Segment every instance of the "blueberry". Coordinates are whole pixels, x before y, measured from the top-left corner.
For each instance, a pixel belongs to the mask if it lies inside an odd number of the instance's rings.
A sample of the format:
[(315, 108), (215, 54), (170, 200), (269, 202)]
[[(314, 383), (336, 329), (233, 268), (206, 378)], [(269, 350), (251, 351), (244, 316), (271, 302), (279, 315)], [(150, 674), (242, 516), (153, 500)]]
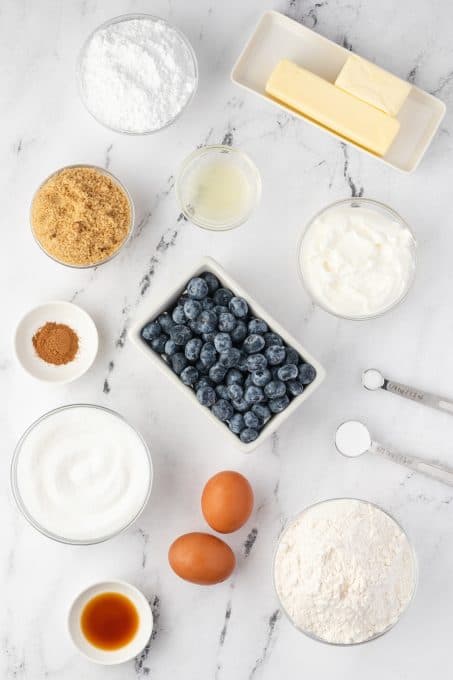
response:
[(202, 306), (200, 302), (196, 300), (189, 299), (185, 303), (183, 308), (185, 316), (190, 320), (194, 320), (198, 317), (202, 310)]
[(260, 350), (264, 348), (265, 342), (263, 336), (256, 334), (251, 334), (246, 337), (243, 343), (243, 348), (246, 352), (250, 354), (260, 352)]
[(232, 403), (235, 410), (240, 413), (243, 413), (249, 410), (250, 406), (248, 402), (243, 398), (238, 400), (234, 400)]
[(183, 383), (189, 386), (193, 386), (196, 381), (198, 380), (199, 376), (197, 369), (193, 366), (188, 366), (183, 369), (180, 375), (180, 379), (181, 379)]
[(243, 416), (239, 413), (235, 413), (229, 421), (228, 424), (230, 429), (233, 433), (238, 434), (243, 430), (245, 426)]
[(219, 364), (220, 363), (216, 363), (209, 369), (209, 376), (216, 384), (220, 383), (224, 380), (226, 373), (227, 369)]
[(211, 380), (207, 377), (206, 376), (202, 376), (195, 384), (195, 389), (197, 390), (201, 388), (201, 387), (205, 387), (208, 386), (213, 388), (215, 386), (214, 385)]
[(151, 342), (151, 346), (154, 351), (158, 353), (164, 353), (167, 340), (168, 340), (168, 336), (164, 334), (163, 334), (158, 337), (153, 339)]
[(278, 380), (273, 380), (264, 386), (264, 391), (266, 395), (269, 399), (275, 399), (284, 396), (286, 393), (286, 386), (282, 381)]
[(238, 344), (244, 340), (247, 335), (247, 327), (244, 321), (238, 320), (235, 327), (231, 332), (232, 341)]
[(170, 328), (169, 334), (171, 339), (176, 343), (174, 344), (182, 346), (185, 345), (192, 336), (192, 332), (187, 326), (180, 324), (176, 324)]
[(248, 305), (246, 301), (242, 298), (238, 297), (232, 297), (228, 304), (230, 312), (234, 314), (235, 317), (244, 319), (243, 318), (247, 317), (248, 313)]
[(265, 333), (264, 337), (265, 339), (266, 347), (268, 347), (272, 345), (278, 345), (282, 346), (284, 344), (282, 339), (280, 336), (273, 332), (267, 332), (269, 333)]
[(262, 404), (254, 404), (251, 409), (254, 414), (258, 417), (261, 426), (268, 422), (272, 416), (270, 409), (266, 405)]
[(269, 365), (274, 366), (281, 364), (284, 360), (286, 355), (285, 348), (279, 345), (271, 345), (265, 349), (265, 354)]
[(170, 359), (172, 368), (174, 372), (178, 375), (180, 375), (183, 369), (187, 366), (188, 362), (184, 354), (179, 352), (172, 355)]
[(285, 363), (286, 364), (293, 364), (298, 365), (300, 358), (298, 352), (294, 349), (290, 347), (286, 347), (285, 352), (286, 352)]
[(215, 305), (214, 301), (210, 298), (206, 298), (201, 301), (202, 306), (202, 309), (205, 310), (214, 310), (215, 306)]
[(189, 320), (187, 324), (187, 321), (186, 324), (194, 334), (199, 335), (200, 333), (199, 327), (198, 326), (197, 319), (193, 320)]
[(246, 428), (241, 431), (240, 435), (239, 435), (242, 442), (245, 443), (250, 443), (257, 439), (258, 435), (259, 435), (258, 431), (252, 428)]
[(189, 282), (187, 286), (187, 293), (190, 298), (198, 300), (201, 300), (207, 296), (209, 291), (207, 282), (203, 279), (199, 277), (193, 277)]
[(266, 368), (262, 369), (258, 369), (251, 374), (251, 377), (253, 384), (259, 387), (263, 387), (267, 384), (272, 380), (272, 375), (270, 371)]
[(224, 422), (232, 418), (234, 412), (231, 404), (227, 401), (223, 399), (219, 399), (212, 407), (211, 410), (214, 415), (220, 420)]
[(150, 341), (156, 338), (161, 335), (163, 329), (158, 321), (156, 320), (149, 323), (142, 329), (141, 333), (141, 337), (146, 341)]
[(217, 358), (217, 354), (213, 343), (207, 342), (202, 347), (200, 353), (200, 360), (205, 366), (210, 367), (216, 363)]
[(215, 311), (218, 317), (220, 317), (220, 315), (225, 313), (229, 313), (227, 307), (223, 305), (215, 305), (214, 307), (214, 311)]
[(283, 395), (285, 396), (278, 397), (269, 401), (268, 404), (270, 410), (275, 414), (282, 412), (289, 405), (290, 401), (287, 395)]
[(194, 361), (198, 360), (202, 346), (202, 340), (198, 338), (191, 338), (187, 343), (185, 347), (185, 354), (186, 358), (190, 361)]
[(229, 399), (227, 387), (222, 383), (215, 387), (216, 392), (219, 398), (221, 398), (227, 400)]
[(248, 326), (248, 330), (250, 334), (260, 334), (264, 335), (269, 330), (267, 324), (263, 319), (254, 318), (249, 321)]
[(297, 380), (290, 380), (287, 384), (287, 389), (290, 394), (294, 397), (296, 397), (300, 395), (304, 390), (304, 386)]
[(230, 290), (223, 288), (218, 288), (213, 295), (213, 299), (216, 305), (220, 305), (228, 307), (228, 305), (233, 296)]
[(260, 426), (260, 421), (258, 417), (251, 411), (247, 411), (243, 416), (246, 427), (251, 428), (258, 430)]
[(264, 369), (267, 367), (267, 360), (264, 355), (260, 353), (256, 353), (251, 355), (247, 357), (247, 369), (251, 372)]
[(264, 400), (264, 396), (263, 391), (261, 388), (254, 385), (250, 385), (252, 386), (247, 387), (245, 391), (244, 398), (249, 404), (253, 404), (258, 403)]
[(210, 272), (206, 272), (202, 275), (204, 280), (205, 280), (208, 287), (209, 292), (211, 295), (219, 288), (220, 284), (216, 276)]
[(219, 314), (218, 321), (218, 327), (220, 331), (225, 332), (231, 333), (236, 326), (237, 322), (235, 316), (227, 311)]
[(232, 400), (238, 400), (242, 399), (244, 392), (242, 387), (236, 383), (231, 384), (227, 389), (228, 397)]
[(170, 328), (174, 325), (174, 323), (171, 317), (168, 312), (165, 312), (159, 316), (157, 320), (160, 324), (161, 327), (164, 332), (169, 333)]
[(243, 374), (236, 368), (233, 368), (229, 369), (226, 375), (226, 385), (229, 386), (233, 384), (242, 384), (243, 382)]
[(200, 386), (197, 390), (196, 395), (199, 403), (206, 407), (210, 407), (214, 405), (217, 399), (215, 391), (211, 386), (207, 385), (205, 386)]
[(197, 326), (200, 333), (209, 333), (215, 330), (217, 325), (217, 316), (213, 310), (203, 310), (197, 319)]
[(171, 356), (177, 352), (178, 348), (174, 341), (170, 339), (168, 339), (165, 345), (165, 354), (169, 356)]
[(294, 364), (285, 364), (278, 369), (278, 376), (280, 380), (285, 381), (291, 380), (297, 378), (298, 374), (298, 367)]
[(226, 332), (220, 332), (215, 335), (214, 341), (214, 345), (216, 349), (219, 353), (226, 351), (232, 347), (232, 342), (231, 338)]
[(202, 361), (198, 359), (195, 364), (195, 366), (201, 376), (207, 376), (209, 371), (209, 368), (205, 366)]
[(205, 343), (209, 343), (208, 342), (213, 344), (215, 337), (217, 334), (216, 330), (208, 333), (202, 333), (202, 338)]
[(241, 358), (241, 352), (236, 348), (230, 348), (220, 353), (219, 358), (219, 364), (227, 369), (229, 368), (236, 367)]
[(316, 371), (313, 366), (307, 363), (302, 363), (299, 367), (299, 380), (303, 385), (307, 385), (311, 383), (315, 379), (316, 375)]
[(177, 324), (184, 324), (187, 320), (184, 311), (184, 307), (180, 304), (178, 304), (174, 309), (172, 315), (172, 317), (173, 321)]

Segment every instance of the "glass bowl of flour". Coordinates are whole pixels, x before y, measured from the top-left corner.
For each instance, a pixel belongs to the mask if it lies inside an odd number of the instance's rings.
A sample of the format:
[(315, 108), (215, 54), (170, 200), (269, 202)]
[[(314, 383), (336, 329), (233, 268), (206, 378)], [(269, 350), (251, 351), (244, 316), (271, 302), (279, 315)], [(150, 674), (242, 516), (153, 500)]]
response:
[(117, 132), (133, 135), (151, 134), (167, 127), (179, 117), (192, 100), (198, 86), (198, 66), (194, 51), (188, 40), (180, 30), (163, 19), (148, 14), (128, 14), (111, 19), (95, 29), (85, 42), (80, 53), (77, 68), (77, 76), (80, 96), (87, 111), (102, 125)]
[(351, 498), (341, 498), (323, 501), (310, 506), (289, 522), (279, 539), (274, 557), (274, 586), (283, 611), (295, 627), (312, 639), (332, 645), (346, 646), (361, 644), (376, 639), (393, 628), (412, 601), (416, 590), (418, 575), (417, 562), (414, 550), (404, 530), (388, 513), (370, 502)]

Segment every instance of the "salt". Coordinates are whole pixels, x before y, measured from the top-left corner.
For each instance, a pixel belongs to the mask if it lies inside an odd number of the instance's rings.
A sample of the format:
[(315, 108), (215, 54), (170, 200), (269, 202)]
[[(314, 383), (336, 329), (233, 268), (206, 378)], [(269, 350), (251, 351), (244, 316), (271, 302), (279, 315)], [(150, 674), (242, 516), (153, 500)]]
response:
[(101, 27), (92, 34), (82, 52), (79, 71), (81, 91), (86, 107), (99, 122), (115, 130), (131, 133), (140, 134), (156, 131), (172, 122), (188, 103), (194, 92), (197, 84), (197, 66), (191, 47), (182, 34), (163, 20), (144, 16), (117, 20)]

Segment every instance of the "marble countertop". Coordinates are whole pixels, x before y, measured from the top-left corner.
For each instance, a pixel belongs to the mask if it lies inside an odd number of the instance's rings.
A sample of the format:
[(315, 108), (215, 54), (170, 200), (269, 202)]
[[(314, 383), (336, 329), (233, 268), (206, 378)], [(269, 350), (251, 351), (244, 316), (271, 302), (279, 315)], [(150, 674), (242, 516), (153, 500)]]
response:
[[(453, 463), (451, 417), (383, 393), (366, 393), (360, 386), (361, 369), (375, 365), (397, 380), (452, 396), (453, 324), (450, 295), (452, 281), (451, 172), (453, 161), (453, 124), (451, 107), (417, 172), (405, 176), (239, 89), (228, 80), (231, 67), (264, 8), (275, 8), (442, 98), (449, 107), (453, 99), (452, 5), (446, 0), (413, 3), (409, 0), (289, 0), (214, 2), (210, 0), (99, 1), (3, 0), (0, 15), (2, 87), (1, 179), (4, 241), (1, 251), (2, 331), (0, 335), (0, 370), (2, 447), (0, 485), (1, 547), (0, 675), (4, 680), (174, 678), (189, 680), (268, 680), (275, 678), (398, 680), (444, 677), (449, 667), (453, 613), (453, 490), (372, 456), (349, 462), (334, 452), (333, 435), (338, 423), (350, 417), (364, 418), (375, 437), (404, 451)], [(174, 276), (196, 264), (202, 255), (212, 255), (326, 366), (328, 376), (322, 387), (268, 442), (248, 457), (233, 449), (201, 412), (127, 342), (127, 329), (139, 313), (165, 293)], [(313, 501), (340, 496), (366, 498), (381, 505), (401, 522), (413, 540), (419, 560), (419, 585), (415, 602), (393, 632), (368, 645), (345, 649), (317, 644), (298, 633), (280, 613), (270, 574), (274, 545), (285, 521)], [(100, 403), (121, 412), (142, 432), (152, 449), (156, 480), (150, 503), (136, 525), (120, 537), (95, 547), (70, 547), (51, 542), (34, 531), (16, 511), (9, 487), (9, 465), (15, 442), (30, 422), (52, 407), (78, 401)], [(189, 36), (200, 62), (200, 88), (190, 108), (173, 126), (155, 136), (131, 138), (107, 131), (90, 118), (78, 99), (74, 74), (76, 57), (83, 40), (95, 26), (114, 15), (143, 10), (172, 20)], [(407, 300), (393, 312), (369, 322), (343, 322), (314, 307), (301, 286), (296, 269), (296, 245), (302, 228), (312, 214), (332, 201), (353, 195), (374, 198), (392, 206), (410, 222), (420, 245), (417, 278)], [(58, 167), (83, 161), (110, 168), (129, 188), (136, 203), (138, 226), (133, 239), (117, 259), (97, 269), (80, 271), (60, 267), (41, 252), (31, 237), (28, 222), (29, 200), (40, 181)], [(232, 232), (209, 233), (182, 219), (175, 201), (174, 176), (180, 161), (198, 145), (220, 142), (240, 147), (250, 154), (262, 173), (263, 193), (260, 207), (246, 225)], [(167, 549), (174, 537), (189, 530), (205, 530), (199, 507), (200, 487), (213, 472), (230, 467), (246, 473), (256, 491), (256, 509), (248, 525), (229, 539), (238, 556), (238, 567), (231, 581), (213, 588), (199, 588), (179, 580), (167, 566)], [(66, 633), (66, 614), (72, 598), (83, 586), (107, 578), (126, 579), (145, 591), (154, 609), (155, 629), (149, 646), (136, 661), (114, 669), (91, 665), (75, 652)], [(91, 371), (73, 385), (58, 388), (32, 381), (14, 361), (11, 338), (18, 319), (29, 307), (53, 299), (74, 300), (94, 317), (100, 332), (100, 353)]]

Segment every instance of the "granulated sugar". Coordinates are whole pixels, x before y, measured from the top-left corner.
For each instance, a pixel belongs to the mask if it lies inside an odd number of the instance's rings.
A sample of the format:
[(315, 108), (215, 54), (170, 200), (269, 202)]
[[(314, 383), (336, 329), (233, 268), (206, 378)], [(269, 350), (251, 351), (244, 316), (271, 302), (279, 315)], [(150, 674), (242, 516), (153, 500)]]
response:
[(88, 42), (81, 57), (80, 70), (80, 80), (82, 95), (88, 109), (97, 120), (110, 128), (131, 133), (145, 133), (159, 129), (173, 120), (183, 109), (194, 92), (197, 82), (196, 64), (189, 45), (179, 32), (164, 21), (150, 17), (139, 17), (115, 22), (97, 30)]
[(286, 529), (280, 540), (275, 559), (275, 585), (283, 607), (298, 628), (327, 642), (345, 644), (356, 643), (371, 639), (389, 628), (396, 622), (411, 599), (415, 586), (416, 570), (413, 552), (406, 536), (394, 520), (378, 508), (366, 502), (350, 499), (339, 499), (318, 504), (306, 510)]

